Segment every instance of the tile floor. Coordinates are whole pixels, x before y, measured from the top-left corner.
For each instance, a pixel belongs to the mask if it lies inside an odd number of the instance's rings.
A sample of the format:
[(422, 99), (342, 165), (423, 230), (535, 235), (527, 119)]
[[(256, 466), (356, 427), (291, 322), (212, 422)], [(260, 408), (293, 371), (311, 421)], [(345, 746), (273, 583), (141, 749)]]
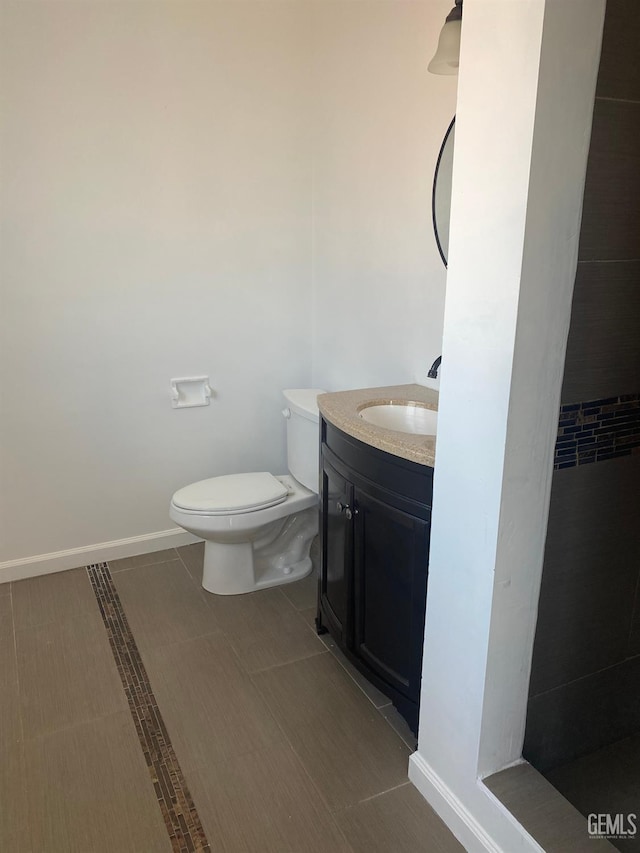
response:
[[(407, 779), (407, 760), (414, 746), (413, 737), (386, 698), (354, 671), (329, 639), (316, 637), (314, 626), (316, 584), (313, 578), (246, 596), (215, 598), (201, 589), (202, 546), (194, 545), (110, 563), (112, 577), (175, 753), (212, 851), (226, 853), (395, 853), (457, 853), (461, 847)], [(179, 849), (170, 840), (98, 606), (85, 567), (0, 587), (0, 852), (15, 853), (159, 853)]]
[(527, 763), (511, 767), (485, 780), (486, 785), (527, 829), (544, 849), (550, 853), (576, 853), (619, 850), (625, 853), (640, 853), (640, 836), (623, 838), (595, 839), (589, 836), (588, 816), (592, 814), (621, 815), (626, 816), (630, 814), (640, 817), (640, 736), (635, 735), (605, 747), (541, 774)]
[[(636, 735), (622, 740), (547, 772), (544, 776), (585, 816), (591, 813), (633, 814), (640, 818), (640, 736)], [(614, 847), (626, 853), (640, 853), (640, 835), (634, 838), (615, 839), (611, 842)]]
[(615, 853), (615, 848), (607, 839), (589, 837), (587, 820), (572, 804), (555, 789), (551, 783), (530, 765), (525, 762), (501, 771), (484, 780), (485, 785), (524, 827), (546, 853)]

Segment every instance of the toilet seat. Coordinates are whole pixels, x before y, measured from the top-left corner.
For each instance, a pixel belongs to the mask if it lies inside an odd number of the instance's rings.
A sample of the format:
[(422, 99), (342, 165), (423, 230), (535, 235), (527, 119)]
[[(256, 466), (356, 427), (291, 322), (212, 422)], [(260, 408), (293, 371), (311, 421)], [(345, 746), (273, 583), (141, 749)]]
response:
[(212, 515), (231, 515), (251, 512), (277, 505), (285, 501), (288, 495), (288, 488), (278, 479), (268, 472), (259, 472), (218, 476), (197, 482), (178, 490), (173, 497), (173, 505), (188, 512)]

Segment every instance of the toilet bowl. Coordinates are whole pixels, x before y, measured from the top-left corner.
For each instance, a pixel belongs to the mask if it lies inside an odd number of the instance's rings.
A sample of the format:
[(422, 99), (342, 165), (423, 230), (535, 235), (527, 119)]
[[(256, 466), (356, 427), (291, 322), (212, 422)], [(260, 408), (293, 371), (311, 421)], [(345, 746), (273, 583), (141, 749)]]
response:
[(287, 420), (287, 441), (289, 474), (275, 476), (267, 472), (225, 475), (202, 480), (178, 490), (172, 497), (169, 515), (176, 524), (205, 541), (202, 585), (207, 591), (222, 595), (241, 594), (298, 580), (311, 572), (310, 545), (318, 530), (318, 422), (317, 395), (324, 392), (317, 389), (297, 389), (283, 392), (288, 405), (282, 413)]

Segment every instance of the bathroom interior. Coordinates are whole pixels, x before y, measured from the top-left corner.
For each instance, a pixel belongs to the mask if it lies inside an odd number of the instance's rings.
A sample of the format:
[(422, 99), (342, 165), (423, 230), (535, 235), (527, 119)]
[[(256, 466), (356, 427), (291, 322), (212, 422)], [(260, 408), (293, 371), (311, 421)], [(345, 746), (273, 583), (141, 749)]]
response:
[[(258, 840), (226, 825), (215, 796), (234, 814), (220, 779), (241, 799), (272, 784), (285, 809), (293, 794), (278, 780), (290, 777), (305, 795), (297, 829), (308, 850), (529, 850), (640, 849), (634, 833), (589, 837), (588, 814), (628, 815), (637, 812), (640, 632), (639, 438), (640, 282), (640, 11), (621, 0), (586, 0), (576, 48), (562, 81), (576, 102), (561, 108), (567, 138), (590, 138), (555, 198), (577, 198), (581, 211), (558, 203), (548, 218), (567, 216), (556, 261), (569, 289), (558, 328), (546, 328), (490, 310), (491, 275), (508, 277), (500, 257), (486, 259), (465, 225), (464, 198), (485, 195), (487, 230), (509, 223), (494, 245), (511, 240), (515, 215), (495, 212), (510, 199), (470, 140), (480, 111), (497, 121), (475, 145), (497, 150), (532, 126), (531, 160), (539, 169), (544, 98), (525, 100), (556, 69), (553, 25), (566, 34), (576, 4), (537, 0), (509, 9), (508, 0), (464, 0), (461, 76), (426, 71), (452, 0), (361, 2), (75, 2), (2, 4), (2, 346), (0, 628), (3, 687), (0, 850), (22, 851), (82, 849), (171, 850), (152, 788), (139, 813), (125, 814), (140, 795), (125, 784), (115, 807), (131, 835), (115, 841), (98, 819), (83, 848), (69, 810), (52, 792), (52, 767), (68, 768), (55, 785), (96, 809), (69, 780), (83, 775), (65, 752), (91, 753), (95, 737), (139, 746), (104, 633), (92, 590), (118, 591), (212, 849), (294, 851), (264, 816)], [(169, 511), (171, 495), (206, 478), (288, 470), (284, 389), (315, 389), (333, 393), (415, 384), (436, 395), (442, 382), (434, 497), (419, 727), (413, 726), (345, 660), (331, 635), (316, 635), (318, 538), (310, 548), (315, 570), (301, 580), (246, 595), (203, 592), (203, 536), (186, 532)], [(321, 734), (330, 725), (304, 694), (312, 664), (330, 700), (361, 705), (372, 733), (356, 757), (375, 782), (328, 782), (307, 769), (333, 755), (328, 740), (316, 745), (287, 708), (283, 669)], [(249, 747), (237, 756), (216, 742), (217, 778), (196, 756), (213, 749), (205, 732), (190, 742), (176, 694), (193, 691), (213, 656), (238, 703), (267, 702), (262, 722), (242, 719)], [(532, 586), (502, 578), (489, 548), (491, 489), (497, 490), (496, 525), (510, 485), (518, 505), (521, 463), (541, 472), (527, 481), (539, 520), (531, 522)], [(42, 693), (19, 688), (48, 664), (58, 677), (85, 641), (96, 673), (91, 685), (103, 708), (59, 698), (46, 708)], [(434, 172), (454, 114), (461, 127), (452, 194), (451, 261), (447, 270), (431, 219)], [(495, 38), (499, 61), (518, 63), (498, 32), (518, 33), (528, 62), (533, 20), (540, 29), (539, 81), (483, 66), (483, 38)], [(505, 439), (509, 405), (492, 389), (511, 383), (511, 357), (536, 420), (540, 443)], [(492, 618), (503, 590), (524, 634), (517, 642)], [(492, 707), (496, 718), (513, 716), (509, 746), (486, 747)], [(531, 344), (529, 366), (494, 330), (501, 319)], [(509, 711), (499, 680), (510, 666), (527, 677)], [(175, 379), (200, 377), (198, 405), (180, 405)], [(203, 686), (192, 704), (205, 722), (213, 713)], [(503, 478), (497, 459), (507, 447), (515, 461)], [(521, 642), (523, 658), (489, 653)], [(538, 309), (523, 297), (518, 308), (553, 312), (553, 299)], [(466, 513), (484, 487), (483, 513)], [(481, 673), (468, 646), (487, 652)], [(100, 643), (82, 639), (84, 630), (101, 633)], [(469, 709), (478, 700), (478, 733)], [(444, 352), (436, 378), (428, 368)], [(46, 658), (54, 647), (63, 663)]]

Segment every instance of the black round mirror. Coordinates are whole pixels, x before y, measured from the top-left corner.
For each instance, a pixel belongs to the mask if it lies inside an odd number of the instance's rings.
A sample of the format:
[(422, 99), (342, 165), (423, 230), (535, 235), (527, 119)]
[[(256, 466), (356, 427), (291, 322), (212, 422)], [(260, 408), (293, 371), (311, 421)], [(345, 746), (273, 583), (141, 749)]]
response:
[(450, 207), (451, 197), (455, 120), (455, 115), (445, 134), (439, 153), (435, 170), (432, 195), (432, 214), (435, 237), (438, 249), (446, 268), (447, 266), (449, 239)]

